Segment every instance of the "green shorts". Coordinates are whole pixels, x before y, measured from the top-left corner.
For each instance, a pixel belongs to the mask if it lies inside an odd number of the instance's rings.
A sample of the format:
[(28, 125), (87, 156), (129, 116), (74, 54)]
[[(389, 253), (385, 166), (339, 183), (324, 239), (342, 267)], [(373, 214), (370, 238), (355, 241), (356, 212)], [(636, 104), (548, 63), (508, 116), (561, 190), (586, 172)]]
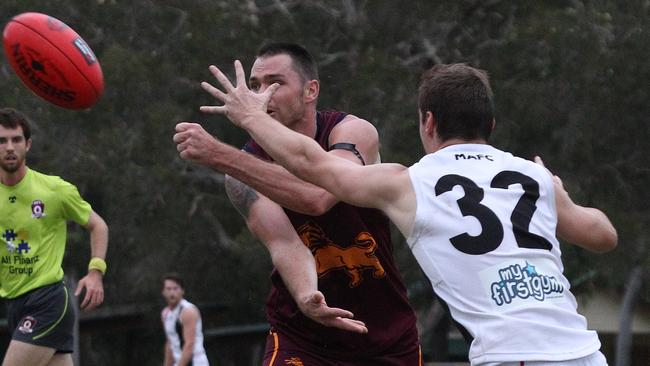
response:
[(73, 349), (73, 333), (76, 314), (70, 300), (71, 295), (63, 283), (59, 282), (54, 284), (45, 286), (35, 289), (16, 298), (7, 300), (7, 311), (8, 329), (13, 329), (12, 339), (27, 343), (56, 349), (56, 353), (71, 353)]

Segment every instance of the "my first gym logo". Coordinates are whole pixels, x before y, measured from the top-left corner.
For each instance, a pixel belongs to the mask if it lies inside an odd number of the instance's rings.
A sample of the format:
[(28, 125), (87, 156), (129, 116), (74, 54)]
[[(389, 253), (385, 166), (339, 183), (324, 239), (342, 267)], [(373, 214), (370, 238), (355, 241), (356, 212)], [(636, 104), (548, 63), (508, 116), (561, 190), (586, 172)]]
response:
[(497, 269), (498, 279), (489, 283), (489, 293), (496, 306), (503, 306), (515, 302), (519, 299), (523, 300), (532, 299), (539, 301), (544, 301), (548, 299), (563, 297), (564, 291), (564, 286), (555, 276), (539, 273), (537, 267), (526, 261), (524, 265), (518, 264), (510, 265), (503, 267)]

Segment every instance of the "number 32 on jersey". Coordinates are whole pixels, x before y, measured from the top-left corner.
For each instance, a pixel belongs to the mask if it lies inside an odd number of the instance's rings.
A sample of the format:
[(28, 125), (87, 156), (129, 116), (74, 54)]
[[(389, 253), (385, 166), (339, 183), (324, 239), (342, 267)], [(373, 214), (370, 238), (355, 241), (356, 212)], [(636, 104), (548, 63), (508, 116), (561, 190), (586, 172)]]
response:
[[(456, 186), (461, 186), (465, 192), (463, 197), (456, 201), (463, 216), (473, 216), (481, 223), (482, 231), (478, 236), (472, 236), (467, 233), (463, 233), (449, 239), (455, 248), (464, 253), (474, 255), (481, 255), (492, 251), (499, 247), (504, 237), (504, 228), (497, 215), (488, 207), (481, 203), (484, 197), (484, 190), (469, 178), (454, 174), (449, 174), (440, 178), (435, 187), (436, 197), (451, 190)], [(552, 250), (552, 244), (543, 237), (530, 232), (529, 228), (533, 215), (537, 208), (536, 203), (539, 197), (539, 183), (527, 175), (514, 171), (502, 171), (493, 178), (490, 184), (490, 188), (509, 189), (509, 185), (520, 184), (524, 191), (516, 205), (510, 217), (513, 229), (513, 233), (519, 248), (539, 249)]]

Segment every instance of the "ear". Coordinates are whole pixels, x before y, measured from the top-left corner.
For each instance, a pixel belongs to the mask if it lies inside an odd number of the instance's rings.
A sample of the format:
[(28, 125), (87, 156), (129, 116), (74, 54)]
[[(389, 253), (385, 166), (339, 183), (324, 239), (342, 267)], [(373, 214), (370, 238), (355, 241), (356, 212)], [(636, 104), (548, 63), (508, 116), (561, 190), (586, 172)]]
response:
[(433, 138), (436, 134), (436, 130), (437, 126), (435, 118), (432, 113), (433, 112), (427, 111), (424, 118), (424, 129), (425, 133), (428, 137)]
[(492, 126), (492, 132), (493, 132), (496, 126), (496, 119), (493, 119)]
[(30, 138), (26, 140), (26, 151), (29, 151), (31, 147), (32, 143), (32, 139)]
[(305, 90), (305, 100), (307, 103), (314, 102), (317, 100), (319, 93), (320, 89), (320, 85), (318, 80), (311, 80), (306, 83)]

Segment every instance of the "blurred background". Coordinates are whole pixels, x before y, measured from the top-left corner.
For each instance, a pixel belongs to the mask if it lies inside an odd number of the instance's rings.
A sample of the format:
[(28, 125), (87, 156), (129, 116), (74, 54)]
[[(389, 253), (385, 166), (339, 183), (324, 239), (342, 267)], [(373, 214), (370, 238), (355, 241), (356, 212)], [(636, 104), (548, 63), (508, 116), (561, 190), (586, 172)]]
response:
[[(164, 339), (159, 313), (163, 306), (160, 277), (167, 271), (178, 271), (186, 281), (186, 297), (202, 309), (208, 356), (214, 365), (259, 365), (267, 328), (263, 310), (272, 265), (265, 250), (250, 234), (225, 195), (222, 174), (181, 161), (171, 138), (178, 121), (197, 121), (225, 142), (241, 147), (248, 137), (217, 115), (202, 115), (197, 107), (215, 102), (199, 86), (200, 80), (214, 81), (207, 68), (211, 63), (231, 72), (235, 57), (250, 71), (256, 49), (266, 41), (289, 41), (304, 44), (319, 62), (321, 79), (320, 109), (341, 109), (371, 121), (379, 129), (383, 161), (411, 165), (423, 154), (417, 132), (416, 90), (421, 72), (436, 63), (464, 62), (489, 71), (496, 97), (497, 127), (491, 143), (522, 157), (542, 156), (548, 168), (560, 176), (576, 203), (597, 206), (607, 212), (618, 230), (620, 241), (617, 250), (598, 256), (565, 244), (562, 248), (566, 274), (579, 301), (579, 312), (587, 316), (590, 328), (598, 331), (610, 365), (650, 365), (650, 304), (648, 239), (650, 234), (650, 130), (647, 126), (650, 109), (650, 0), (609, 1), (552, 0), (541, 2), (487, 0), (403, 1), (375, 0), (153, 0), (2, 0), (0, 18), (4, 25), (13, 16), (26, 11), (43, 12), (62, 20), (78, 32), (95, 51), (104, 71), (105, 93), (96, 105), (85, 111), (70, 111), (50, 105), (26, 90), (3, 56), (0, 60), (0, 105), (18, 108), (34, 121), (33, 145), (27, 164), (38, 171), (59, 176), (73, 183), (111, 227), (105, 302), (101, 309), (80, 315), (78, 363), (85, 365), (161, 365)], [(467, 347), (395, 229), (395, 252), (413, 304), (418, 312), (425, 362), (467, 362)], [(64, 264), (69, 286), (85, 274), (89, 257), (87, 233), (72, 225)], [(0, 357), (9, 339), (5, 322), (0, 322)]]

